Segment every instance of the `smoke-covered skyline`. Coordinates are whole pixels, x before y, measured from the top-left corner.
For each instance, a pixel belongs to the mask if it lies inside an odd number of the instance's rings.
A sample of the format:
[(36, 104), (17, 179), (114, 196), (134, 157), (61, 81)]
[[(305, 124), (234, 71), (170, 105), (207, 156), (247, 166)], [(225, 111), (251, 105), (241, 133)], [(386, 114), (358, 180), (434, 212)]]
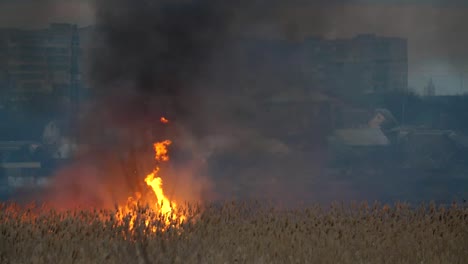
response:
[[(264, 195), (269, 198), (290, 196), (290, 200), (305, 199), (327, 199), (328, 195), (361, 195), (371, 198), (372, 192), (355, 193), (356, 187), (337, 184), (338, 179), (327, 178), (325, 141), (334, 117), (326, 106), (321, 106), (321, 87), (307, 87), (312, 103), (306, 102), (311, 108), (293, 107), (280, 110), (261, 100), (279, 91), (291, 93), (306, 87), (295, 87), (294, 78), (280, 72), (274, 73), (269, 66), (280, 65), (283, 61), (261, 60), (252, 68), (245, 67), (252, 56), (237, 56), (236, 41), (241, 36), (298, 41), (313, 35), (320, 35), (328, 39), (348, 38), (360, 33), (373, 33), (378, 35), (409, 38), (410, 86), (421, 89), (432, 75), (438, 87), (437, 73), (447, 79), (446, 93), (460, 92), (458, 84), (466, 61), (462, 28), (466, 7), (455, 2), (449, 5), (408, 3), (382, 1), (380, 5), (366, 1), (333, 1), (329, 4), (319, 1), (296, 1), (286, 4), (279, 1), (252, 1), (220, 2), (216, 0), (145, 1), (125, 0), (73, 1), (40, 1), (33, 4), (25, 0), (20, 2), (6, 1), (0, 2), (5, 7), (23, 7), (15, 13), (24, 15), (24, 20), (15, 17), (0, 26), (45, 27), (52, 22), (77, 23), (82, 26), (95, 25), (96, 32), (91, 39), (93, 49), (87, 54), (86, 67), (95, 97), (83, 109), (83, 119), (79, 126), (79, 154), (73, 165), (57, 172), (56, 186), (67, 185), (64, 197), (70, 193), (70, 201), (81, 197), (94, 203), (110, 204), (116, 199), (127, 198), (126, 191), (141, 191), (142, 175), (150, 169), (152, 161), (151, 143), (168, 138), (174, 141), (174, 166), (165, 184), (175, 191), (188, 189), (195, 190), (190, 197), (196, 200), (228, 193), (234, 186), (247, 182), (248, 186), (241, 188), (244, 196)], [(162, 115), (171, 119), (171, 125), (162, 128), (157, 121)], [(282, 124), (289, 119), (300, 126)], [(104, 194), (101, 187), (93, 189), (93, 185), (106, 186)], [(301, 117), (299, 112), (307, 112), (307, 117)], [(362, 109), (362, 124), (366, 123)], [(33, 15), (31, 9), (38, 5)], [(295, 134), (300, 129), (304, 135)], [(51, 199), (63, 201), (63, 197)]]
[[(464, 34), (463, 26), (468, 23), (468, 4), (464, 1), (453, 0), (447, 1), (422, 1), (414, 0), (410, 1), (384, 0), (379, 1), (357, 0), (352, 1), (337, 0), (335, 1), (290, 1), (286, 3), (257, 1), (259, 8), (264, 10), (257, 14), (260, 22), (252, 27), (255, 34), (267, 37), (302, 37), (310, 35), (322, 35), (329, 38), (349, 37), (361, 33), (375, 33), (381, 35), (408, 38), (409, 44), (409, 87), (420, 93), (432, 76), (441, 94), (454, 94), (468, 91), (468, 87), (461, 87), (464, 78), (468, 78), (468, 53), (465, 48), (468, 44), (468, 38)], [(74, 0), (70, 1), (56, 0), (48, 0), (32, 1), (28, 0), (16, 1), (2, 0), (0, 4), (0, 27), (44, 27), (53, 22), (65, 22), (76, 23), (82, 26), (95, 25), (95, 0)]]

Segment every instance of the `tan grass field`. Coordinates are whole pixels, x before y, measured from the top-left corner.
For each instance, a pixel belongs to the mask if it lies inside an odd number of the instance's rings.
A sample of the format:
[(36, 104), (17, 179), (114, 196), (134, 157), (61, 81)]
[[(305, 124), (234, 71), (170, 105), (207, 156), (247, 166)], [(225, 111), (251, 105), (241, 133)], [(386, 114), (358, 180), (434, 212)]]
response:
[(39, 208), (19, 209), (6, 204), (1, 204), (0, 217), (0, 263), (325, 263), (406, 263), (410, 264), (431, 263), (468, 263), (468, 209), (454, 206), (448, 208), (438, 207), (433, 204), (412, 209), (403, 204), (389, 206), (359, 204), (347, 206), (335, 205), (325, 210), (318, 207), (294, 210), (283, 210), (273, 209), (253, 203), (227, 203), (221, 206), (187, 206), (182, 213), (188, 216), (185, 223), (165, 227), (161, 217), (140, 208), (134, 230), (129, 231), (129, 218), (123, 221), (118, 220), (113, 211), (82, 211), (56, 212)]

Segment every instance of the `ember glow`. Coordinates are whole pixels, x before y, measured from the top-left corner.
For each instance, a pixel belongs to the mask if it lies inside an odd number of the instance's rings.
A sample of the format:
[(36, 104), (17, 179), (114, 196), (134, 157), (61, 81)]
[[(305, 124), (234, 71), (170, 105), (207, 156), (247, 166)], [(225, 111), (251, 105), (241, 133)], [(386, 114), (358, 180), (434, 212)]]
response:
[(161, 161), (165, 162), (169, 161), (168, 150), (168, 146), (169, 146), (173, 143), (169, 140), (165, 140), (165, 141), (155, 143), (154, 146), (155, 154), (155, 158), (157, 161)]
[[(151, 173), (147, 175), (144, 180), (148, 187), (150, 187), (155, 197), (156, 202), (152, 204), (144, 199), (140, 193), (135, 193), (135, 195), (128, 198), (126, 206), (120, 206), (119, 209), (118, 218), (122, 220), (129, 215), (130, 219), (130, 230), (133, 229), (134, 223), (136, 219), (136, 211), (139, 205), (149, 204), (151, 211), (159, 215), (163, 216), (166, 227), (174, 223), (182, 223), (186, 218), (185, 216), (177, 211), (177, 204), (169, 199), (164, 193), (163, 188), (163, 183), (162, 178), (158, 176), (161, 169), (159, 165), (170, 160), (168, 148), (172, 143), (169, 139), (163, 141), (154, 143), (155, 159), (158, 163)], [(170, 122), (164, 117), (160, 119), (162, 123)], [(150, 223), (147, 221), (145, 223), (147, 227)], [(153, 228), (151, 229), (154, 231), (157, 229)]]
[(164, 117), (161, 117), (160, 119), (161, 123), (165, 124), (169, 123), (169, 120)]

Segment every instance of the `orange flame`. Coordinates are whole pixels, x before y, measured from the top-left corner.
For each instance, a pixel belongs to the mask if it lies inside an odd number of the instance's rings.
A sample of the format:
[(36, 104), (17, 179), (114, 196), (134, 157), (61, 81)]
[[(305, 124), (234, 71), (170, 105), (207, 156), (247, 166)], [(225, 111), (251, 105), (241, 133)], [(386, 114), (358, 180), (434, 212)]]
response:
[[(158, 176), (161, 167), (156, 166), (152, 173), (147, 175), (144, 181), (152, 190), (156, 197), (157, 203), (151, 206), (151, 209), (158, 213), (162, 214), (165, 218), (165, 223), (167, 227), (171, 224), (171, 220), (175, 220), (181, 223), (187, 218), (183, 215), (177, 213), (177, 204), (164, 195), (162, 178)], [(119, 207), (120, 216), (119, 217), (121, 221), (127, 215), (131, 215), (129, 226), (130, 230), (133, 229), (136, 218), (134, 211), (141, 199), (141, 194), (136, 192), (135, 197), (128, 197), (126, 208)], [(155, 153), (155, 160), (159, 162), (168, 162), (170, 158), (168, 152), (168, 147), (173, 143), (169, 140), (166, 140), (154, 143), (153, 145)], [(166, 118), (162, 117), (160, 122), (166, 123), (170, 122)], [(146, 226), (149, 226), (149, 221), (146, 221)], [(155, 231), (154, 227), (152, 230)]]
[(167, 147), (173, 143), (169, 140), (165, 140), (165, 141), (154, 143), (155, 157), (156, 160), (165, 162), (169, 161), (168, 151)]
[(159, 204), (156, 205), (160, 207), (160, 210), (163, 215), (167, 215), (171, 213), (174, 208), (175, 210), (176, 205), (174, 202), (170, 202), (170, 201), (164, 194), (162, 186), (162, 180), (160, 177), (156, 177), (154, 176), (158, 174), (159, 168), (156, 168), (153, 172), (148, 175), (145, 179), (146, 184), (151, 187), (156, 196), (157, 200)]
[(161, 123), (165, 124), (169, 123), (169, 120), (164, 117), (161, 117), (160, 119)]

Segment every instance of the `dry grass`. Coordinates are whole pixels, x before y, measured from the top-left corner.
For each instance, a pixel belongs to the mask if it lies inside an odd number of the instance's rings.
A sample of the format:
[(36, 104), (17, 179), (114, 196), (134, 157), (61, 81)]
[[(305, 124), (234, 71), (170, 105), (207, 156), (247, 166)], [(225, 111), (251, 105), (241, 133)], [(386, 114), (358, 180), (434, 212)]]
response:
[[(0, 211), (0, 263), (412, 263), (468, 263), (468, 210), (461, 208), (440, 208), (433, 205), (412, 209), (402, 203), (391, 207), (361, 204), (344, 207), (335, 205), (326, 210), (316, 207), (306, 209), (283, 211), (267, 208), (255, 203), (227, 203), (222, 206), (210, 206), (203, 208), (190, 206), (186, 214), (193, 216), (194, 220), (164, 231), (151, 232), (150, 227), (160, 225), (159, 216), (150, 213), (143, 208), (139, 210), (139, 219), (134, 232), (128, 232), (128, 221), (120, 222), (113, 217), (114, 212), (98, 211), (77, 211), (60, 213), (51, 211), (32, 209), (12, 209), (3, 204)], [(148, 228), (144, 223), (149, 217), (151, 224)]]

